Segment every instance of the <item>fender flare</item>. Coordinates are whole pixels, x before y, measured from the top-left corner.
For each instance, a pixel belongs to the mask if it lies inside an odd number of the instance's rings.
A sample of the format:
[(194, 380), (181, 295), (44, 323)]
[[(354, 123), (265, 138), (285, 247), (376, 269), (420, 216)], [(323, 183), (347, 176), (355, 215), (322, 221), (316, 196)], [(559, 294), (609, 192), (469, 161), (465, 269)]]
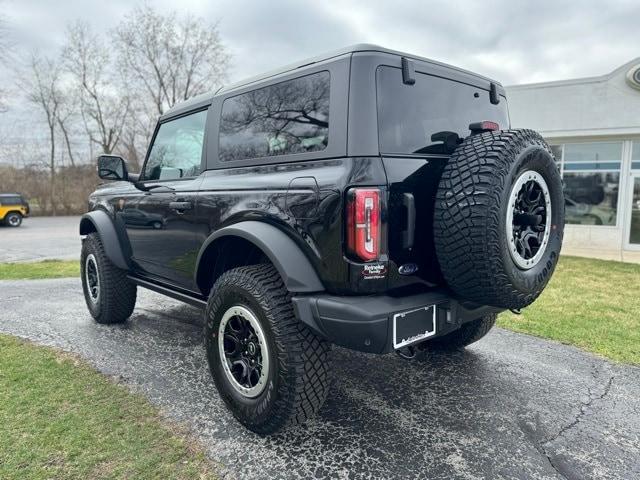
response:
[(80, 235), (86, 235), (93, 232), (97, 232), (101, 240), (106, 255), (113, 264), (119, 268), (125, 270), (130, 270), (130, 265), (128, 259), (130, 256), (125, 255), (125, 251), (121, 237), (118, 233), (116, 226), (109, 215), (105, 212), (101, 210), (97, 210), (85, 214), (81, 217), (79, 229)]
[(325, 291), (324, 287), (313, 266), (297, 244), (287, 235), (279, 229), (269, 224), (258, 221), (244, 221), (236, 224), (221, 228), (209, 236), (199, 251), (196, 264), (197, 266), (194, 279), (197, 281), (202, 262), (202, 258), (206, 251), (215, 241), (225, 237), (240, 237), (252, 243), (268, 257), (280, 274), (287, 289), (291, 292), (301, 293), (318, 292)]

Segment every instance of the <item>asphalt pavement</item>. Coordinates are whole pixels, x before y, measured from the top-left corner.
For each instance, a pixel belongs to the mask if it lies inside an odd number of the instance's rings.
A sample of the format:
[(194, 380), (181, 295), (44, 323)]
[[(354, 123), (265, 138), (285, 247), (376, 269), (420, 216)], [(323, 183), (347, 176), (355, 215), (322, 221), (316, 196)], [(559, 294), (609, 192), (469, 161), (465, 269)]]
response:
[(130, 321), (118, 327), (94, 324), (84, 305), (79, 279), (0, 282), (0, 331), (79, 354), (100, 370), (148, 397), (170, 419), (183, 423), (205, 448), (210, 458), (221, 464), (221, 476), (233, 478), (413, 478), (447, 479), (510, 478), (629, 479), (640, 478), (640, 368), (614, 364), (571, 347), (498, 329), (464, 352), (433, 356), (423, 363), (408, 362), (394, 355), (372, 356), (335, 348), (332, 353), (333, 380), (328, 400), (317, 417), (307, 425), (264, 439), (242, 428), (226, 410), (210, 379), (202, 344), (201, 311), (140, 289), (138, 305)]
[(0, 225), (0, 263), (9, 262), (16, 262), (35, 261), (47, 259), (62, 259), (66, 260), (79, 259), (81, 245), (79, 233), (80, 216), (63, 216), (61, 217), (31, 217), (24, 219), (21, 227), (15, 228)]

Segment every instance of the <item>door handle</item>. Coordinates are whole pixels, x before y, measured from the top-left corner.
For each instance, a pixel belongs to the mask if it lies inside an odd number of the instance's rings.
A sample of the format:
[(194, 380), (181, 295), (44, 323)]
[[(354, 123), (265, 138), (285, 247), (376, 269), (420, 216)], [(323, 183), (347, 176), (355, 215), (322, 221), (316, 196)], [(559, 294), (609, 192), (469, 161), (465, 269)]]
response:
[(178, 213), (182, 213), (187, 210), (191, 210), (193, 206), (191, 202), (187, 201), (177, 201), (173, 202), (169, 202), (169, 208), (178, 212)]

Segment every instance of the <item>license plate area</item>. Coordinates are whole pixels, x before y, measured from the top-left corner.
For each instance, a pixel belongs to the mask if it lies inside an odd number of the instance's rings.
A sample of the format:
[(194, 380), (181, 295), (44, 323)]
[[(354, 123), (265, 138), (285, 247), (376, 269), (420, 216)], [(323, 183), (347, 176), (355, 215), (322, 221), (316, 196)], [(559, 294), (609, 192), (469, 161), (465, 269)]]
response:
[(393, 319), (393, 343), (394, 349), (398, 349), (413, 344), (435, 335), (436, 331), (436, 305), (422, 307), (410, 311), (394, 314)]

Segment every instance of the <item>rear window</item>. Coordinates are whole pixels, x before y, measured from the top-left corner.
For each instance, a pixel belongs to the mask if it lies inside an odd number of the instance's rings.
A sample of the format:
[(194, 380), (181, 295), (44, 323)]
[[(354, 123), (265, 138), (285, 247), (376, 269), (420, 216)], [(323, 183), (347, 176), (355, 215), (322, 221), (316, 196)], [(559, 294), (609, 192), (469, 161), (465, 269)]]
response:
[(1, 196), (0, 199), (0, 205), (19, 205), (23, 203), (22, 197), (18, 196)]
[(327, 70), (248, 92), (225, 100), (223, 104), (220, 128), (219, 156), (222, 161), (229, 161), (319, 151), (325, 149), (328, 143), (329, 121), (330, 75)]
[(401, 68), (380, 66), (376, 74), (378, 113), (379, 143), (381, 153), (402, 154), (442, 154), (451, 153), (441, 141), (432, 141), (432, 135), (441, 132), (453, 132), (461, 138), (468, 136), (470, 123), (488, 120), (498, 123), (501, 128), (507, 128), (509, 124), (506, 100), (502, 96), (499, 105), (490, 104), (489, 91), (459, 82), (416, 72), (414, 85), (403, 84)]

